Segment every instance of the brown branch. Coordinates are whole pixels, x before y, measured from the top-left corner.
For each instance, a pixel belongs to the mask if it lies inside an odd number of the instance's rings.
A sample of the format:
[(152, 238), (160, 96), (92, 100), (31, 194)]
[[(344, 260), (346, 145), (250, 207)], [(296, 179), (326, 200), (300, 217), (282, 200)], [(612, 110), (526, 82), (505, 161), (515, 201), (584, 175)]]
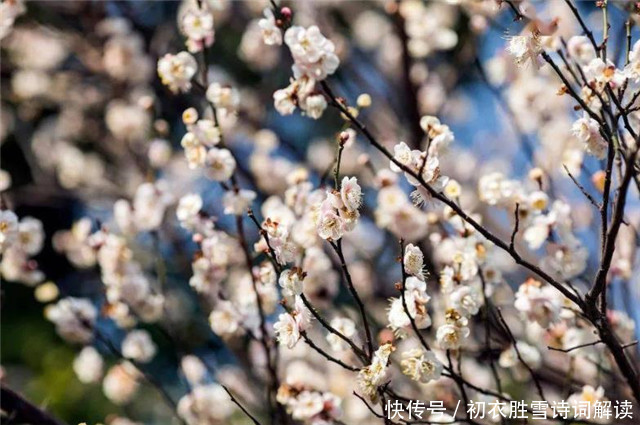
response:
[(600, 204), (596, 201), (594, 197), (589, 194), (586, 190), (583, 185), (581, 185), (568, 169), (566, 165), (563, 164), (563, 168), (564, 168), (568, 175), (574, 183), (580, 190), (583, 194), (590, 202), (593, 206), (594, 205), (599, 211), (601, 208)]
[(277, 256), (274, 249), (271, 244), (268, 234), (263, 228), (261, 224), (258, 221), (253, 212), (250, 208), (247, 212), (249, 217), (258, 229), (259, 233), (265, 240), (270, 255), (268, 255), (269, 259), (274, 267), (278, 276), (279, 276), (282, 271), (282, 267), (277, 260)]
[(339, 365), (347, 370), (356, 372), (361, 369), (347, 364), (346, 363), (336, 358), (325, 351), (315, 344), (307, 335), (306, 331), (302, 331), (301, 335), (306, 343), (314, 350), (327, 359), (327, 360)]
[(66, 423), (58, 419), (51, 414), (30, 402), (19, 394), (3, 384), (0, 388), (0, 406), (2, 411), (5, 412), (7, 417), (3, 417), (2, 423), (17, 423), (22, 423), (44, 425), (66, 425)]
[(405, 22), (404, 18), (398, 10), (394, 15), (393, 20), (399, 37), (401, 42), (402, 52), (402, 81), (405, 94), (405, 99), (408, 110), (408, 123), (410, 130), (411, 136), (409, 140), (409, 145), (415, 149), (419, 149), (422, 136), (422, 129), (420, 126), (420, 112), (418, 108), (419, 102), (417, 98), (417, 94), (418, 90), (413, 83), (410, 73), (412, 63), (412, 59), (410, 54), (408, 45), (409, 41), (405, 28)]
[(341, 264), (340, 264), (346, 281), (348, 289), (355, 301), (360, 312), (365, 330), (366, 340), (366, 344), (368, 348), (368, 357), (370, 360), (374, 352), (371, 331), (366, 312), (365, 307), (354, 285), (346, 263), (342, 248), (342, 240), (340, 239), (336, 242), (330, 242), (330, 244), (338, 255)]
[(579, 305), (583, 303), (581, 299), (571, 292), (550, 275), (535, 265), (522, 258), (518, 253), (510, 249), (507, 243), (503, 241), (471, 217), (457, 204), (442, 193), (435, 190), (418, 174), (405, 165), (396, 160), (392, 154), (381, 144), (377, 140), (364, 124), (363, 124), (348, 111), (337, 99), (327, 82), (323, 80), (322, 86), (331, 101), (331, 105), (336, 108), (346, 116), (349, 120), (369, 141), (375, 148), (406, 173), (410, 175), (418, 181), (422, 187), (426, 189), (431, 196), (447, 205), (466, 222), (470, 224), (473, 228), (499, 248), (507, 252), (514, 260), (518, 264), (524, 267), (546, 281), (568, 298), (575, 303)]
[(513, 230), (510, 239), (509, 249), (513, 251), (514, 252), (516, 252), (515, 245), (515, 238), (518, 232), (519, 228), (519, 203), (516, 203), (515, 207), (514, 216), (515, 222)]
[(639, 145), (633, 154), (629, 155), (625, 162), (626, 170), (622, 181), (618, 190), (619, 194), (615, 204), (610, 227), (605, 240), (600, 267), (596, 275), (592, 288), (586, 296), (587, 303), (594, 303), (598, 296), (605, 290), (606, 284), (606, 279), (611, 263), (615, 249), (615, 244), (620, 226), (621, 226), (624, 216), (624, 211), (626, 204), (626, 200), (628, 189), (633, 173), (634, 162), (638, 152)]
[(593, 33), (587, 26), (579, 12), (576, 7), (571, 0), (565, 0), (565, 2), (572, 12), (578, 21), (583, 31), (590, 41), (596, 52), (598, 52), (600, 49), (594, 37)]
[(563, 349), (550, 346), (547, 346), (548, 349), (552, 351), (562, 352), (564, 353), (568, 353), (572, 351), (591, 346), (593, 346), (597, 345), (604, 342), (600, 340), (592, 342), (583, 344), (582, 344), (572, 347), (568, 349)]
[(223, 389), (226, 391), (230, 398), (233, 403), (237, 405), (254, 424), (255, 425), (261, 425), (261, 423), (250, 413), (248, 411), (234, 396), (231, 392), (226, 386), (222, 385)]
[(510, 338), (517, 356), (519, 360), (525, 367), (529, 372), (539, 394), (542, 400), (546, 400), (543, 391), (542, 387), (534, 371), (530, 365), (525, 361), (520, 352), (517, 346), (517, 341), (505, 320), (499, 308), (498, 307), (497, 312), (499, 320)]
[[(486, 291), (486, 282), (482, 268), (478, 268), (478, 273), (482, 286), (483, 299), (484, 303), (483, 309), (485, 326), (485, 345), (489, 358), (490, 368), (499, 394), (503, 392), (501, 380), (498, 371), (496, 367), (491, 348), (491, 325), (490, 321), (491, 313), (491, 306), (489, 298)], [(503, 417), (502, 424), (506, 423)]]
[(309, 310), (313, 316), (317, 319), (326, 330), (333, 334), (337, 336), (348, 344), (351, 348), (356, 356), (358, 356), (364, 364), (368, 363), (368, 358), (365, 352), (355, 344), (352, 340), (330, 325), (328, 321), (322, 317), (315, 307), (311, 304), (303, 292), (300, 296), (304, 304)]
[(501, 0), (508, 5), (513, 12), (514, 14), (514, 21), (519, 21), (525, 18), (525, 17), (514, 4), (512, 0)]

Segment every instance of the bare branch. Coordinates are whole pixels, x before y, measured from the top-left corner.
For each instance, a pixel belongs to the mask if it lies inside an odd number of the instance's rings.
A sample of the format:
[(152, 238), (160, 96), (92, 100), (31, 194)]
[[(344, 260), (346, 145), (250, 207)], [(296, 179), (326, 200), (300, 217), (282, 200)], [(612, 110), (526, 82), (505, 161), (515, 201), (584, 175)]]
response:
[(597, 345), (604, 342), (600, 340), (592, 342), (583, 344), (582, 344), (572, 347), (568, 349), (563, 349), (550, 346), (547, 346), (548, 349), (552, 351), (562, 352), (564, 353), (568, 353), (572, 351), (591, 346), (593, 346)]
[(534, 371), (530, 365), (525, 361), (520, 352), (518, 348), (516, 339), (505, 320), (499, 307), (497, 310), (499, 320), (510, 338), (512, 342), (514, 349), (519, 360), (523, 365), (528, 370), (540, 396), (542, 400), (546, 400), (543, 391), (542, 387)]
[(261, 425), (261, 423), (250, 413), (248, 411), (234, 396), (231, 392), (226, 386), (222, 385), (223, 389), (226, 391), (230, 398), (232, 402), (238, 406), (243, 412), (246, 416), (250, 418), (254, 425)]
[(519, 203), (516, 203), (515, 207), (514, 216), (515, 223), (514, 226), (511, 236), (510, 240), (509, 249), (514, 252), (516, 252), (515, 247), (515, 238), (518, 232), (519, 228)]
[[(43, 425), (66, 425), (66, 424), (44, 410), (31, 403), (19, 394), (3, 384), (0, 388), (0, 406), (2, 411), (10, 418), (10, 422), (23, 423), (29, 423)], [(6, 422), (4, 417), (2, 423)]]
[(361, 299), (354, 285), (349, 271), (346, 262), (342, 248), (342, 241), (341, 239), (336, 242), (329, 242), (339, 257), (340, 263), (347, 285), (348, 289), (355, 301), (360, 312), (364, 328), (365, 328), (366, 342), (368, 349), (368, 358), (371, 359), (373, 352), (373, 345), (371, 331), (368, 320), (364, 304)]
[(301, 335), (305, 341), (310, 347), (328, 360), (339, 365), (348, 370), (356, 372), (360, 370), (360, 369), (354, 366), (349, 365), (329, 354), (318, 346), (308, 337), (307, 333), (303, 331)]
[(369, 141), (372, 145), (392, 162), (405, 172), (410, 175), (418, 181), (422, 187), (426, 189), (431, 196), (447, 205), (466, 222), (468, 223), (477, 231), (496, 246), (510, 254), (517, 264), (521, 265), (541, 278), (553, 286), (564, 295), (572, 301), (579, 305), (582, 305), (582, 300), (566, 288), (558, 281), (537, 266), (520, 257), (520, 255), (509, 248), (508, 244), (503, 241), (471, 217), (455, 202), (447, 197), (442, 193), (435, 190), (417, 173), (405, 165), (396, 160), (392, 154), (381, 144), (377, 140), (364, 124), (354, 117), (343, 104), (338, 101), (332, 90), (326, 81), (322, 81), (322, 87), (329, 97), (331, 101), (331, 105), (335, 107), (346, 116), (349, 120)]
[(579, 183), (575, 177), (574, 177), (565, 164), (563, 164), (563, 168), (564, 168), (568, 175), (574, 183), (580, 190), (583, 194), (590, 202), (593, 205), (600, 211), (601, 207), (599, 203), (595, 200), (595, 198), (588, 193), (582, 184)]

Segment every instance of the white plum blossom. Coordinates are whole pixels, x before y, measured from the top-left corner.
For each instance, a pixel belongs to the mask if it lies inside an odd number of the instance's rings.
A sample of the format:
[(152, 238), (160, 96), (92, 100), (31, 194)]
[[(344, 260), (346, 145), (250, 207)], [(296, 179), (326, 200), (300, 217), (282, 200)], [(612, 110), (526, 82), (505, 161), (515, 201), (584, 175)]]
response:
[(211, 383), (209, 384), (196, 386), (187, 394), (180, 399), (177, 406), (177, 414), (189, 425), (195, 425), (225, 423), (234, 412), (234, 407), (227, 393), (221, 385), (217, 383)]
[(144, 330), (133, 330), (127, 334), (122, 343), (122, 353), (125, 358), (142, 363), (147, 363), (153, 359), (157, 351), (157, 348), (148, 332)]
[(483, 303), (482, 290), (475, 285), (469, 285), (467, 286), (461, 286), (454, 290), (449, 296), (451, 306), (466, 316), (473, 316), (477, 314)]
[(360, 389), (370, 400), (375, 401), (379, 398), (377, 392), (379, 386), (383, 384), (387, 374), (387, 367), (391, 353), (396, 349), (390, 342), (381, 346), (375, 351), (371, 364), (361, 369), (358, 375), (358, 385)]
[(340, 196), (343, 204), (347, 209), (347, 210), (352, 212), (358, 210), (362, 203), (362, 192), (361, 188), (357, 182), (357, 177), (344, 177), (341, 184), (340, 192)]
[(582, 65), (586, 65), (590, 62), (596, 57), (596, 53), (594, 48), (587, 36), (584, 36), (572, 36), (567, 42), (567, 50), (570, 57), (578, 61)]
[(193, 228), (198, 219), (201, 210), (203, 206), (203, 201), (200, 195), (192, 193), (182, 196), (179, 201), (176, 211), (176, 215), (181, 225), (182, 226), (188, 229)]
[(214, 333), (224, 338), (243, 333), (241, 330), (241, 324), (243, 317), (241, 314), (231, 301), (223, 300), (218, 302), (216, 306), (209, 315), (209, 323)]
[(187, 38), (186, 43), (189, 52), (194, 53), (200, 52), (206, 47), (211, 46), (214, 40), (214, 20), (213, 15), (209, 10), (205, 2), (202, 7), (190, 6), (183, 16), (182, 21), (180, 26), (181, 30)]
[(462, 342), (465, 338), (469, 336), (470, 332), (469, 328), (465, 327), (460, 327), (450, 324), (446, 324), (439, 327), (437, 331), (436, 338), (441, 349), (456, 349), (460, 348)]
[(48, 306), (45, 312), (46, 318), (55, 324), (57, 332), (65, 339), (71, 342), (86, 343), (90, 341), (93, 337), (93, 329), (98, 313), (92, 302), (88, 299), (82, 298), (67, 297), (62, 299), (56, 304)]
[(229, 86), (224, 86), (218, 83), (211, 83), (207, 89), (206, 93), (206, 97), (209, 102), (211, 102), (222, 115), (229, 115), (233, 113), (237, 110), (240, 100), (237, 90)]
[[(220, 140), (220, 129), (215, 125), (214, 121), (207, 119), (202, 119), (192, 124), (188, 124), (187, 127), (190, 131), (185, 134), (181, 143), (184, 147), (185, 145), (192, 146), (196, 144), (202, 145), (206, 147), (211, 147), (219, 144)], [(194, 140), (185, 140), (185, 137), (191, 137), (196, 139)]]
[(103, 372), (104, 362), (102, 357), (94, 347), (90, 346), (85, 346), (80, 352), (73, 361), (73, 369), (79, 380), (83, 383), (96, 383), (101, 379)]
[(332, 194), (328, 194), (327, 198), (320, 205), (316, 224), (318, 235), (324, 239), (339, 240), (347, 230), (347, 225), (346, 221), (339, 213), (333, 205), (331, 199), (341, 199)]
[(572, 132), (580, 141), (584, 143), (586, 152), (594, 156), (599, 159), (601, 159), (605, 157), (607, 150), (607, 143), (600, 133), (597, 121), (586, 115), (579, 119), (572, 125)]
[(236, 162), (231, 152), (227, 149), (211, 148), (206, 155), (207, 176), (213, 180), (218, 181), (224, 181), (229, 179), (234, 172), (236, 167)]
[(436, 357), (433, 351), (425, 351), (419, 348), (403, 351), (401, 365), (403, 374), (415, 381), (426, 383), (440, 378), (443, 369), (443, 365)]
[(285, 32), (284, 41), (290, 49), (294, 60), (293, 71), (295, 78), (305, 75), (318, 81), (324, 80), (329, 75), (333, 74), (339, 65), (339, 60), (335, 52), (335, 47), (333, 43), (322, 35), (317, 26), (312, 26), (308, 28), (304, 28), (299, 26), (292, 26)]
[(505, 205), (510, 203), (519, 196), (521, 190), (521, 186), (518, 181), (507, 179), (501, 172), (493, 172), (480, 177), (478, 184), (478, 192), (481, 200), (490, 205)]
[[(344, 317), (335, 317), (330, 323), (331, 327), (335, 329), (347, 338), (352, 338), (356, 332), (356, 326), (352, 319)], [(348, 349), (348, 343), (334, 333), (328, 333), (326, 337), (327, 341), (330, 345), (333, 351), (340, 352)]]
[(509, 39), (507, 50), (514, 58), (515, 62), (520, 66), (524, 66), (529, 62), (538, 67), (539, 55), (542, 51), (540, 36), (533, 32), (531, 34), (525, 35), (514, 36)]
[(454, 142), (454, 134), (446, 124), (442, 124), (438, 118), (434, 116), (423, 116), (420, 120), (420, 126), (429, 138), (429, 155), (438, 155), (445, 152), (448, 147)]
[(198, 356), (191, 354), (182, 357), (180, 363), (180, 367), (185, 376), (185, 377), (191, 386), (197, 386), (201, 384), (204, 380), (207, 374), (207, 370), (205, 365)]
[(403, 261), (404, 265), (404, 269), (407, 274), (417, 277), (420, 279), (424, 279), (423, 271), (424, 265), (424, 255), (419, 247), (412, 244), (408, 244), (405, 248), (404, 256)]
[(117, 405), (123, 405), (129, 402), (135, 395), (139, 387), (139, 373), (135, 367), (130, 362), (123, 362), (112, 367), (108, 370), (103, 380), (102, 385), (103, 391), (106, 397), (112, 402)]
[[(9, 79), (0, 108), (0, 142), (6, 165), (0, 172), (0, 277), (33, 295), (60, 337), (79, 348), (71, 369), (81, 383), (99, 385), (109, 401), (119, 406), (132, 403), (139, 388), (167, 357), (150, 324), (171, 325), (186, 345), (171, 365), (187, 385), (173, 412), (187, 425), (217, 425), (246, 421), (243, 412), (271, 422), (321, 425), (369, 423), (397, 407), (398, 396), (442, 402), (448, 410), (457, 402), (461, 376), (480, 403), (537, 398), (531, 372), (542, 373), (552, 401), (578, 381), (567, 403), (570, 422), (608, 402), (603, 387), (619, 397), (629, 393), (600, 369), (625, 372), (634, 355), (614, 356), (617, 342), (626, 350), (638, 336), (632, 313), (638, 280), (637, 148), (640, 129), (640, 46), (632, 3), (610, 11), (609, 28), (591, 27), (591, 11), (520, 1), (498, 7), (502, 1), (381, 1), (373, 7), (356, 2), (236, 4), (227, 0), (186, 0), (168, 10), (178, 16), (168, 26), (166, 14), (142, 21), (131, 14), (79, 20), (73, 31), (25, 16), (23, 0), (0, 0), (0, 39)], [(489, 101), (460, 64), (475, 63), (478, 75), (500, 102)], [(72, 274), (50, 262), (49, 237), (55, 250), (80, 272)], [(87, 214), (68, 230), (44, 232), (77, 212)], [(462, 419), (452, 413), (425, 417), (426, 422), (458, 424)], [(112, 413), (105, 420), (111, 425), (138, 425)], [(111, 348), (120, 359), (108, 366), (101, 353)], [(508, 35), (500, 42), (494, 24), (504, 25)], [(515, 14), (521, 24), (506, 23), (503, 13)], [(465, 140), (457, 143), (453, 128), (461, 128)], [(58, 12), (70, 16), (77, 9), (65, 7)], [(214, 352), (219, 342), (226, 349), (221, 357)], [(173, 155), (178, 141), (185, 155)], [(155, 422), (168, 422), (159, 410)]]
[(284, 116), (293, 114), (296, 108), (296, 100), (294, 87), (291, 85), (285, 88), (275, 91), (273, 95), (275, 109), (282, 115)]
[(158, 74), (163, 84), (167, 86), (174, 92), (185, 92), (191, 89), (191, 80), (197, 72), (197, 63), (194, 57), (187, 52), (181, 52), (175, 55), (167, 54), (159, 59), (157, 67)]
[(625, 78), (624, 73), (617, 68), (614, 63), (609, 60), (605, 61), (598, 57), (596, 57), (589, 62), (589, 64), (584, 67), (584, 73), (586, 78), (600, 90), (608, 85), (612, 88), (616, 88), (620, 87), (624, 84)]
[(501, 353), (498, 362), (499, 365), (504, 368), (520, 368), (523, 376), (527, 372), (526, 367), (522, 363), (523, 360), (526, 364), (526, 365), (536, 370), (542, 363), (542, 358), (539, 350), (535, 347), (523, 341), (517, 341), (515, 345), (512, 345)]
[(0, 253), (4, 253), (7, 248), (18, 238), (18, 228), (19, 230), (18, 217), (12, 211), (8, 210), (2, 210), (0, 213)]
[(280, 314), (277, 322), (273, 326), (278, 342), (290, 349), (295, 346), (301, 337), (300, 331), (297, 320), (289, 313)]
[(167, 140), (161, 139), (155, 139), (149, 144), (148, 154), (148, 158), (151, 165), (156, 168), (161, 168), (168, 164), (171, 158), (172, 154), (172, 150), (171, 145)]
[(245, 214), (256, 197), (257, 196), (254, 191), (245, 189), (240, 189), (238, 190), (230, 190), (225, 192), (222, 202), (224, 207), (224, 214), (242, 215)]
[(536, 280), (530, 279), (521, 285), (516, 294), (515, 307), (526, 316), (528, 320), (537, 322), (541, 327), (547, 327), (552, 323), (558, 321), (563, 305), (562, 296), (552, 287), (548, 285), (543, 285)]
[(549, 203), (549, 196), (544, 192), (539, 190), (533, 192), (528, 195), (527, 201), (531, 207), (535, 210), (542, 211), (546, 209)]
[(297, 388), (283, 383), (279, 389), (277, 399), (279, 403), (285, 405), (293, 418), (306, 424), (319, 425), (323, 425), (333, 423), (342, 416), (341, 399), (331, 392), (323, 392), (313, 389)]
[(426, 292), (426, 282), (415, 277), (408, 277), (405, 282), (404, 301), (402, 296), (391, 299), (387, 317), (389, 323), (389, 327), (396, 333), (401, 332), (405, 328), (410, 328), (412, 319), (418, 329), (424, 329), (431, 326), (431, 319), (425, 306), (430, 301), (430, 297)]
[(282, 32), (277, 26), (275, 17), (272, 10), (269, 8), (265, 8), (263, 12), (264, 17), (259, 20), (258, 24), (260, 28), (264, 43), (268, 45), (281, 45), (283, 40)]
[(327, 102), (325, 98), (322, 94), (315, 94), (307, 97), (305, 104), (306, 106), (305, 111), (307, 116), (314, 119), (319, 119), (322, 115), (327, 106)]
[(284, 270), (281, 274), (279, 280), (279, 284), (282, 289), (282, 293), (284, 297), (288, 298), (292, 298), (301, 294), (302, 292), (304, 275), (302, 271), (298, 268)]
[(13, 0), (11, 1), (3, 1), (0, 5), (0, 40), (4, 39), (11, 31), (14, 25), (15, 19), (26, 12), (26, 8), (24, 0)]
[(41, 221), (32, 217), (23, 217), (18, 224), (18, 238), (17, 243), (19, 247), (25, 254), (33, 256), (39, 253), (42, 249), (45, 236), (42, 223)]
[[(404, 142), (400, 142), (400, 143), (394, 146), (394, 159), (401, 164), (408, 167), (412, 164), (413, 159), (412, 152), (408, 145)], [(397, 172), (403, 171), (401, 169), (395, 162), (391, 161), (390, 163), (390, 167), (392, 171)]]
[[(441, 175), (440, 168), (440, 161), (437, 155), (439, 148), (434, 145), (427, 153), (416, 149), (412, 150), (403, 142), (401, 142), (394, 147), (394, 157), (390, 164), (391, 171), (398, 172), (404, 171), (405, 176), (410, 184), (416, 187), (416, 191), (412, 195), (416, 204), (419, 204), (431, 198), (429, 191), (421, 185), (423, 182), (437, 192), (442, 191), (448, 182), (448, 177)], [(427, 125), (427, 131), (431, 131)], [(417, 177), (422, 178), (422, 182)], [(444, 142), (445, 145), (449, 142)]]
[(603, 407), (605, 402), (609, 402), (605, 395), (605, 389), (601, 386), (595, 388), (590, 385), (584, 385), (581, 392), (571, 394), (568, 398), (567, 402), (574, 411), (582, 411), (584, 412), (581, 418), (587, 417), (594, 418), (594, 422), (602, 424), (612, 423), (611, 418), (604, 415), (597, 415), (595, 414), (599, 406)]
[(468, 327), (468, 319), (455, 309), (448, 309), (445, 314), (445, 321), (447, 322), (439, 327), (436, 333), (436, 339), (439, 347), (446, 350), (453, 349), (459, 349), (464, 341), (470, 334), (470, 330)]
[(310, 418), (320, 413), (324, 407), (324, 400), (321, 394), (317, 392), (304, 391), (296, 397), (294, 404), (292, 402), (292, 417), (298, 420)]
[[(140, 231), (149, 231), (158, 228), (161, 224), (167, 207), (173, 202), (173, 198), (168, 189), (165, 181), (160, 180), (154, 183), (149, 182), (141, 184), (137, 189), (132, 204), (132, 218), (135, 228)], [(122, 225), (126, 228), (128, 225)]]
[(548, 238), (551, 230), (552, 221), (550, 219), (547, 215), (538, 215), (533, 218), (531, 223), (524, 232), (523, 238), (531, 249), (537, 249), (541, 247)]
[(632, 49), (629, 52), (628, 58), (629, 62), (625, 68), (624, 71), (625, 76), (637, 84), (640, 80), (640, 42), (636, 41), (633, 45)]
[(275, 109), (282, 115), (289, 115), (293, 113), (298, 106), (304, 111), (312, 118), (316, 119), (320, 117), (327, 105), (326, 99), (315, 91), (316, 80), (306, 75), (303, 75), (295, 79), (291, 78), (289, 86), (275, 91), (273, 95)]

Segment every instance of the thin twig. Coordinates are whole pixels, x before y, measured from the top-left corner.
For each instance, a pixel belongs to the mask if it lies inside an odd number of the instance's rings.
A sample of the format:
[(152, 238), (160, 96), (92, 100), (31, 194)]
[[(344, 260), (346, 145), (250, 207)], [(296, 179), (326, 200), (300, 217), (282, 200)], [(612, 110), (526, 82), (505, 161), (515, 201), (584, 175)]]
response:
[(302, 302), (311, 313), (320, 323), (326, 330), (333, 334), (337, 336), (348, 344), (356, 355), (360, 358), (363, 363), (364, 364), (368, 363), (368, 358), (365, 352), (354, 343), (354, 342), (332, 326), (330, 324), (327, 320), (323, 318), (317, 310), (310, 302), (307, 298), (304, 293), (300, 295)]
[(572, 347), (568, 349), (563, 349), (550, 346), (547, 346), (548, 349), (554, 351), (566, 353), (579, 349), (591, 346), (594, 346), (604, 342), (600, 340), (592, 342), (583, 344), (582, 344)]
[(301, 335), (306, 343), (314, 350), (324, 357), (328, 360), (350, 371), (354, 371), (355, 372), (361, 370), (354, 366), (349, 365), (342, 361), (336, 358), (325, 351), (318, 346), (310, 339), (305, 331), (301, 331)]
[(246, 416), (250, 418), (254, 425), (261, 425), (261, 423), (250, 413), (248, 411), (234, 396), (231, 392), (226, 386), (222, 385), (223, 389), (226, 391), (230, 398), (232, 402), (238, 406), (243, 412)]
[(516, 263), (524, 267), (546, 281), (572, 301), (579, 305), (582, 305), (582, 300), (566, 288), (554, 278), (539, 267), (527, 261), (518, 254), (509, 248), (508, 244), (495, 235), (479, 223), (468, 214), (455, 202), (433, 188), (418, 174), (414, 170), (399, 162), (373, 135), (364, 124), (363, 124), (348, 111), (337, 99), (332, 90), (326, 81), (322, 81), (321, 85), (331, 100), (331, 105), (335, 107), (347, 117), (354, 125), (369, 141), (372, 145), (399, 168), (416, 179), (421, 186), (434, 198), (442, 202), (447, 205), (466, 222), (482, 235), (498, 247), (510, 254)]
[(354, 285), (349, 271), (346, 262), (342, 248), (342, 240), (340, 239), (336, 242), (330, 242), (330, 244), (334, 249), (338, 256), (340, 261), (342, 270), (349, 290), (357, 305), (362, 319), (366, 337), (366, 344), (368, 348), (368, 356), (370, 360), (374, 352), (371, 331), (368, 320), (364, 304), (361, 299)]
[(515, 238), (518, 232), (519, 228), (519, 203), (515, 203), (514, 219), (515, 221), (513, 230), (510, 239), (509, 249), (514, 252), (516, 251), (515, 246)]
[(525, 361), (520, 352), (517, 345), (517, 341), (515, 337), (511, 331), (502, 314), (499, 307), (497, 311), (499, 319), (504, 328), (511, 340), (518, 359), (529, 372), (539, 394), (542, 400), (546, 400), (542, 387), (534, 371), (530, 365)]
[(594, 205), (599, 211), (601, 208), (600, 204), (596, 201), (594, 197), (587, 192), (583, 185), (579, 183), (575, 177), (574, 177), (565, 164), (563, 164), (563, 168), (564, 168), (568, 175), (574, 183), (580, 190), (584, 195), (590, 202), (593, 206)]

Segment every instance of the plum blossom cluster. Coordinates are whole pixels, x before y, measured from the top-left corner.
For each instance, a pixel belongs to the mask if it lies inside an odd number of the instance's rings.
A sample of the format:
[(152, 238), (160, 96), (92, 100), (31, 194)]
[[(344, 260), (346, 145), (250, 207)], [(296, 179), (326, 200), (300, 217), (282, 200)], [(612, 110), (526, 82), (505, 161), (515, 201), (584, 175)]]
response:
[(358, 221), (359, 215), (358, 209), (362, 202), (362, 191), (355, 177), (350, 178), (344, 177), (340, 185), (340, 192), (326, 192), (326, 198), (316, 207), (317, 211), (316, 225), (318, 234), (322, 239), (336, 241), (342, 238), (344, 234), (354, 229)]
[(42, 222), (35, 218), (26, 216), (20, 220), (12, 210), (0, 210), (0, 253), (2, 257), (0, 264), (0, 272), (3, 278), (12, 281), (19, 281), (31, 286), (35, 286), (44, 280), (44, 275), (38, 268), (37, 262), (30, 257), (36, 256), (42, 250), (45, 236)]
[(263, 18), (260, 23), (265, 44), (270, 45), (281, 44), (283, 39), (290, 51), (294, 61), (292, 69), (293, 77), (288, 87), (276, 91), (273, 96), (276, 110), (283, 115), (291, 115), (298, 107), (310, 118), (319, 119), (328, 105), (324, 95), (316, 89), (316, 84), (335, 72), (340, 62), (335, 50), (333, 42), (326, 38), (315, 25), (307, 28), (299, 26), (292, 26), (285, 30), (283, 38), (281, 31), (277, 26), (272, 12), (267, 9)]
[(189, 6), (182, 12), (180, 29), (186, 38), (186, 45), (190, 53), (196, 53), (213, 44), (215, 35), (214, 26), (214, 18), (213, 14), (209, 9), (210, 6), (205, 2), (195, 3)]
[(291, 413), (292, 418), (307, 424), (319, 424), (330, 423), (340, 419), (342, 415), (341, 406), (341, 399), (332, 393), (309, 390), (295, 386), (281, 386), (278, 391), (278, 402), (286, 406), (287, 410)]
[(495, 172), (482, 176), (478, 183), (479, 198), (488, 204), (502, 207), (509, 211), (517, 212), (516, 219), (524, 241), (530, 249), (536, 250), (546, 244), (548, 253), (542, 260), (542, 264), (549, 270), (563, 279), (573, 278), (581, 274), (587, 266), (588, 252), (582, 243), (574, 234), (570, 206), (562, 200), (556, 200), (550, 205), (549, 196), (542, 190), (537, 182), (540, 170), (532, 170), (528, 184), (506, 178), (502, 173)]
[(427, 148), (423, 151), (416, 149), (410, 149), (406, 143), (401, 142), (394, 147), (394, 155), (390, 165), (391, 170), (397, 173), (404, 172), (408, 182), (416, 187), (415, 197), (426, 201), (431, 197), (422, 185), (422, 181), (437, 191), (442, 191), (450, 179), (441, 174), (439, 157), (454, 140), (453, 134), (447, 125), (443, 124), (435, 117), (425, 116), (420, 121), (420, 126), (427, 136), (426, 144)]

